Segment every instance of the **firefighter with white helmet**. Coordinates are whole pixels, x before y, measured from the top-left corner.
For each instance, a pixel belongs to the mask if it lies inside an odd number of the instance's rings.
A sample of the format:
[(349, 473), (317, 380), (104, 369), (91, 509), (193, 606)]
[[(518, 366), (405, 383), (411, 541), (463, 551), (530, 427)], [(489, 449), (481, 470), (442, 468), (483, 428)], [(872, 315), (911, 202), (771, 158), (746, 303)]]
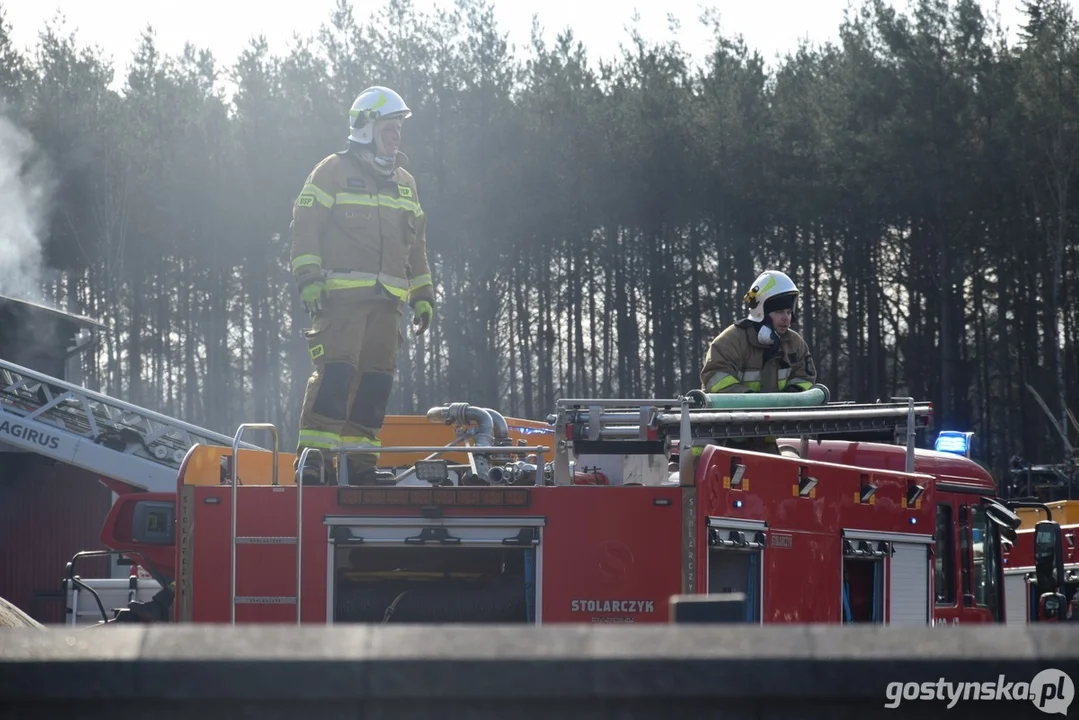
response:
[[(816, 380), (816, 372), (809, 348), (802, 336), (790, 327), (797, 305), (799, 290), (789, 276), (777, 270), (766, 270), (760, 274), (744, 297), (748, 316), (726, 328), (711, 342), (700, 376), (703, 390), (708, 393), (736, 393), (802, 391), (810, 389)], [(750, 443), (749, 449), (758, 449), (779, 453), (773, 439), (769, 437), (765, 443)]]
[[(306, 447), (330, 450), (343, 446), (361, 446), (371, 451), (348, 454), (349, 483), (362, 484), (374, 481), (380, 433), (392, 389), (402, 337), (398, 326), (406, 304), (411, 307), (418, 334), (426, 331), (432, 320), (434, 296), (426, 249), (426, 217), (421, 206), (414, 177), (404, 169), (408, 158), (399, 151), (403, 121), (413, 114), (401, 96), (387, 87), (373, 86), (360, 93), (349, 110), (348, 148), (322, 159), (307, 178), (293, 206), (291, 265), (303, 305), (313, 321), (305, 335), (315, 370), (308, 381), (301, 413), (297, 455)], [(304, 473), (305, 483), (319, 479), (314, 462)]]

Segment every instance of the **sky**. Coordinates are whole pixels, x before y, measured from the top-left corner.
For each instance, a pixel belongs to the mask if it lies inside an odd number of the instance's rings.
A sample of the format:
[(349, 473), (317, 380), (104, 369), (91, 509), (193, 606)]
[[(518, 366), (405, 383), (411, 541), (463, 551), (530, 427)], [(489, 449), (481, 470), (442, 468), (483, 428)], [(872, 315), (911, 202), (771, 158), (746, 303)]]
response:
[[(211, 50), (219, 62), (230, 64), (254, 36), (264, 34), (273, 53), (287, 53), (294, 33), (312, 37), (329, 18), (336, 0), (308, 0), (274, 2), (241, 0), (0, 0), (17, 48), (24, 50), (33, 46), (44, 24), (62, 12), (67, 30), (75, 32), (79, 45), (98, 45), (114, 62), (119, 82), (145, 27), (152, 24), (162, 51), (178, 54), (186, 41)], [(724, 35), (741, 34), (749, 46), (761, 52), (767, 62), (795, 48), (801, 38), (817, 43), (835, 39), (849, 0), (673, 0), (645, 3), (627, 0), (493, 0), (499, 29), (526, 54), (533, 14), (537, 15), (547, 40), (569, 26), (593, 59), (617, 57), (635, 12), (639, 12), (641, 32), (647, 40), (662, 41), (672, 38), (667, 19), (668, 12), (682, 23), (677, 38), (698, 61), (711, 51), (711, 31), (698, 21), (705, 7), (718, 10)], [(996, 8), (1013, 32), (1021, 20), (1020, 0), (982, 0), (983, 7)], [(355, 18), (364, 20), (381, 6), (370, 0), (352, 0)], [(450, 6), (451, 0), (412, 0), (420, 11)], [(900, 8), (906, 7), (906, 0), (892, 0)]]

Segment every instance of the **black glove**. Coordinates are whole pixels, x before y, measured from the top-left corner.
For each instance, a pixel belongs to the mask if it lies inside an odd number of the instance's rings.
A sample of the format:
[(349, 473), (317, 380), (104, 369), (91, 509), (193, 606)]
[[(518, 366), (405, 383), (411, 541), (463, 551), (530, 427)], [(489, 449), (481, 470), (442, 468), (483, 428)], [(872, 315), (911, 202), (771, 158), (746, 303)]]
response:
[(793, 385), (788, 385), (785, 389), (785, 391), (790, 392), (801, 392), (805, 389), (795, 384), (791, 384)]

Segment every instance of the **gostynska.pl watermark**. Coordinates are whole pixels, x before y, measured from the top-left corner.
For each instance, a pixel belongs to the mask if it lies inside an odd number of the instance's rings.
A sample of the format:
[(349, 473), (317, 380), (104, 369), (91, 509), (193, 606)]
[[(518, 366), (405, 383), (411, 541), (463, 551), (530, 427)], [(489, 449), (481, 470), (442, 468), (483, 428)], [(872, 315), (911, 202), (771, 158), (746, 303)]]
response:
[(950, 682), (941, 677), (935, 682), (892, 682), (887, 685), (885, 708), (896, 709), (903, 701), (938, 701), (947, 702), (947, 708), (952, 708), (961, 701), (982, 700), (1002, 701), (1026, 700), (1032, 702), (1042, 712), (1066, 715), (1075, 694), (1074, 685), (1069, 675), (1059, 669), (1047, 669), (1041, 671), (1029, 681), (1008, 681), (1004, 675), (999, 675), (996, 680), (983, 682)]

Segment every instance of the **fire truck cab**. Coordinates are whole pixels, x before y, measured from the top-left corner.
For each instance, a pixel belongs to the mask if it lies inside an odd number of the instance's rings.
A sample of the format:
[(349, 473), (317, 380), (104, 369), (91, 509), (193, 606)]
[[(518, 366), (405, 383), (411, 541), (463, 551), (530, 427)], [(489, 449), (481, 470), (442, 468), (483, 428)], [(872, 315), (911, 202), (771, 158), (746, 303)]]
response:
[[(114, 619), (189, 622), (670, 623), (673, 597), (722, 596), (725, 621), (760, 623), (870, 623), (916, 625), (1003, 621), (1002, 539), (1013, 539), (1019, 518), (993, 499), (993, 479), (968, 457), (914, 448), (915, 431), (927, 426), (933, 407), (912, 401), (861, 405), (828, 402), (827, 389), (819, 387), (778, 400), (775, 396), (711, 396), (697, 391), (672, 399), (562, 399), (546, 424), (505, 418), (493, 410), (460, 403), (432, 408), (425, 418), (391, 418), (383, 435), (381, 484), (349, 487), (342, 447), (336, 476), (306, 487), (292, 471), (295, 455), (278, 451), (276, 429), (267, 424), (242, 425), (231, 448), (196, 444), (181, 463), (176, 492), (121, 495), (101, 532), (107, 552), (126, 554), (153, 574), (162, 589), (151, 603), (134, 603)], [(779, 437), (780, 455), (740, 448), (744, 438)], [(272, 451), (240, 447), (247, 431), (268, 431), (275, 442)], [(328, 457), (306, 449), (298, 462), (329, 468)], [(849, 437), (886, 432), (898, 442), (857, 442)], [(416, 446), (395, 442), (417, 436), (431, 441)], [(68, 570), (73, 584), (93, 594), (92, 588)]]

